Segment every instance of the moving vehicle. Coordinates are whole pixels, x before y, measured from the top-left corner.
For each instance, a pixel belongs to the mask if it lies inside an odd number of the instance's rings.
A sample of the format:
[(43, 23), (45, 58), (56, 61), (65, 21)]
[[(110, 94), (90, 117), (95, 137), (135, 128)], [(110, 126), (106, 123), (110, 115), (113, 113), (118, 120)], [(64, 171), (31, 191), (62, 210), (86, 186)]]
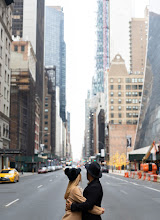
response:
[(0, 180), (1, 184), (3, 182), (15, 182), (13, 183), (18, 182), (19, 182), (19, 174), (17, 170), (16, 169), (12, 169), (8, 168), (9, 169), (2, 169), (2, 171), (0, 173)]
[(108, 167), (106, 166), (101, 166), (101, 170), (102, 172), (109, 173)]
[(38, 169), (38, 174), (47, 173), (48, 173), (48, 171), (47, 167), (42, 167)]

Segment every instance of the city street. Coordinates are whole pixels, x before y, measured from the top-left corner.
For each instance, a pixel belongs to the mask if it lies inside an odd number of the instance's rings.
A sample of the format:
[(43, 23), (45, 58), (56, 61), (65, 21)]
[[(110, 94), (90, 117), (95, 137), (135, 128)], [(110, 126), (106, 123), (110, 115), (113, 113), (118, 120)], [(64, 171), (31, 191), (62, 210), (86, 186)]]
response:
[[(20, 219), (27, 220), (61, 220), (64, 213), (65, 203), (63, 198), (68, 181), (62, 170), (56, 172), (39, 175), (37, 174), (20, 178), (20, 183), (12, 184), (0, 184), (0, 219), (3, 220), (22, 220)], [(151, 182), (145, 182), (140, 180), (126, 179), (122, 176), (111, 174), (103, 174), (101, 181), (103, 186), (104, 194), (102, 206), (105, 208), (105, 213), (101, 218), (105, 220), (141, 220), (158, 219), (160, 202), (160, 184)], [(85, 175), (85, 171), (83, 168), (82, 173), (83, 177), (82, 184), (83, 188), (87, 183)]]

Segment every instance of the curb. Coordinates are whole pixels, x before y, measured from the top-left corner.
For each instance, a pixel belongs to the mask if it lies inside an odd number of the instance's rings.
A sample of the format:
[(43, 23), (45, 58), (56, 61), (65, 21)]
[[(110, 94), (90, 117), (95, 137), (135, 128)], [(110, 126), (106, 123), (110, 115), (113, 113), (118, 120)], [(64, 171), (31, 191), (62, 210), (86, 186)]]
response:
[(124, 176), (125, 178), (140, 179), (144, 181), (147, 181), (156, 182), (160, 183), (160, 176), (155, 174), (153, 174), (153, 175), (149, 173), (146, 173), (139, 171), (134, 172), (136, 171), (127, 171), (129, 172), (125, 172)]

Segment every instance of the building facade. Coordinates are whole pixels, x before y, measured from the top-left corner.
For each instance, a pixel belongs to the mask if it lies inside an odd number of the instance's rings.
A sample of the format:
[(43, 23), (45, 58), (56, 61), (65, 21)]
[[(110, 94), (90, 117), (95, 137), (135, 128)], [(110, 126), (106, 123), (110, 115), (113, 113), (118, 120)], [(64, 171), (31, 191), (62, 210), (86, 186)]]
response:
[(137, 74), (144, 73), (146, 61), (147, 44), (148, 36), (148, 17), (144, 18), (132, 18), (130, 22), (129, 21), (130, 27), (130, 49), (130, 73)]
[(59, 86), (60, 90), (60, 115), (64, 123), (66, 120), (66, 46), (64, 40), (64, 15), (63, 10), (61, 7), (57, 6), (58, 7), (51, 6), (47, 6), (46, 9), (45, 30), (45, 40), (46, 38), (45, 45), (45, 65), (47, 66), (51, 66), (55, 65), (56, 67), (56, 85)]
[(0, 0), (0, 170), (3, 168), (7, 168), (8, 166), (8, 158), (5, 154), (5, 150), (8, 150), (9, 148), (10, 139), (9, 134), (9, 125), (10, 105), (10, 81), (11, 73), (10, 68), (11, 52), (11, 46), (12, 38), (11, 40), (12, 28), (12, 7), (11, 5), (7, 6), (6, 2), (4, 0)]
[(115, 56), (115, 57), (111, 63), (111, 65), (110, 69), (108, 73), (108, 103), (109, 119), (109, 123), (114, 124), (137, 124), (139, 115), (142, 96), (144, 77), (143, 73), (137, 74), (128, 74), (125, 64), (125, 63), (121, 56), (119, 54)]
[(18, 41), (12, 41), (11, 65), (11, 72), (12, 70), (11, 79), (11, 106), (10, 104), (11, 109), (10, 118), (11, 118), (10, 123), (10, 136), (11, 140), (10, 145), (10, 149), (15, 149), (19, 150), (21, 155), (26, 156), (34, 156), (35, 150), (35, 133), (36, 135), (35, 126), (35, 98), (36, 100), (35, 93), (35, 89), (36, 67), (36, 59), (34, 51), (30, 42), (28, 41)]
[(42, 142), (44, 145), (44, 153), (51, 154), (55, 155), (56, 136), (56, 68), (54, 67), (46, 67), (45, 70), (45, 88), (44, 107), (44, 114), (43, 125), (42, 138)]

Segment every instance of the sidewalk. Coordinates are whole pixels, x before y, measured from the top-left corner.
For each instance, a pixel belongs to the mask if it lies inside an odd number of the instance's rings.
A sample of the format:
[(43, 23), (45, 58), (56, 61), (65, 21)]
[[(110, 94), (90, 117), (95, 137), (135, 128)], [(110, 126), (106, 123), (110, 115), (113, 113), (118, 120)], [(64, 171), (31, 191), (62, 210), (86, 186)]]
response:
[(23, 175), (20, 171), (19, 173), (20, 177), (31, 176), (37, 174), (35, 171), (35, 173), (29, 172), (24, 172)]
[(113, 173), (111, 169), (110, 168), (109, 172), (110, 174), (114, 174), (122, 176), (124, 176), (124, 175), (126, 171), (127, 170), (113, 170)]

